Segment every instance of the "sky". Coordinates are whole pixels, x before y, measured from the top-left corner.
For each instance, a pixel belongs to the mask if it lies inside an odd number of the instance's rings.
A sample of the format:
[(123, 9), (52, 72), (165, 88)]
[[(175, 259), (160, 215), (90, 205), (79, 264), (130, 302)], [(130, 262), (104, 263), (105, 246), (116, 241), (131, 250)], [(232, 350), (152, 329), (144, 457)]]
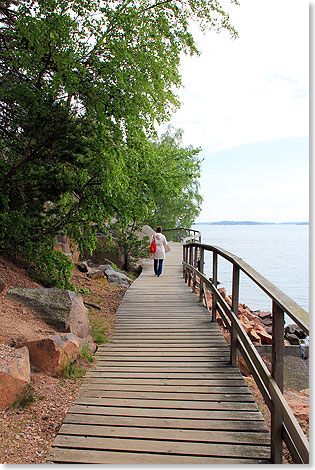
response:
[(227, 0), (221, 2), (230, 15), (230, 20), (240, 34), (238, 40), (232, 40), (227, 32), (208, 32), (204, 35), (196, 29), (195, 36), (201, 53), (199, 57), (182, 56), (180, 69), (184, 87), (178, 93), (183, 104), (168, 124), (184, 130), (184, 145), (201, 146), (202, 172), (200, 180), (200, 192), (204, 199), (201, 212), (196, 222), (209, 222), (225, 220), (250, 220), (264, 222), (308, 221), (309, 214), (309, 6), (310, 2), (303, 0), (240, 0), (240, 6), (233, 5)]

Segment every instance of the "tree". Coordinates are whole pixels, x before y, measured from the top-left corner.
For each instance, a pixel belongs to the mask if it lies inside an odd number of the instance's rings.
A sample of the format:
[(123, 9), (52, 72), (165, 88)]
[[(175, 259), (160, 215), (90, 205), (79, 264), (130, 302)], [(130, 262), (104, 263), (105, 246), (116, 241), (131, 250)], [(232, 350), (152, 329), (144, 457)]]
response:
[(190, 227), (200, 212), (202, 198), (199, 193), (199, 182), (201, 161), (198, 156), (200, 148), (195, 149), (191, 146), (185, 147), (182, 144), (182, 131), (169, 126), (156, 145), (158, 152), (163, 155), (165, 172), (168, 184), (161, 192), (157, 187), (153, 196), (155, 203), (155, 208), (146, 222), (153, 226), (160, 225), (166, 228), (185, 227)]
[[(178, 67), (181, 52), (194, 53), (198, 52), (189, 29), (190, 20), (196, 20), (202, 28), (228, 29), (233, 37), (237, 34), (229, 22), (229, 17), (216, 0), (115, 1), (85, 0), (21, 0), (12, 2), (5, 1), (0, 10), (0, 207), (0, 247), (12, 252), (16, 250), (34, 259), (34, 252), (52, 252), (54, 235), (64, 232), (82, 247), (92, 248), (94, 243), (94, 225), (115, 215), (121, 203), (120, 195), (132, 186), (133, 176), (124, 173), (130, 166), (130, 156), (143, 165), (143, 153), (139, 156), (134, 148), (153, 138), (155, 123), (167, 119), (170, 112), (180, 104), (174, 91), (181, 83)], [(147, 204), (146, 197), (141, 197), (142, 204)]]

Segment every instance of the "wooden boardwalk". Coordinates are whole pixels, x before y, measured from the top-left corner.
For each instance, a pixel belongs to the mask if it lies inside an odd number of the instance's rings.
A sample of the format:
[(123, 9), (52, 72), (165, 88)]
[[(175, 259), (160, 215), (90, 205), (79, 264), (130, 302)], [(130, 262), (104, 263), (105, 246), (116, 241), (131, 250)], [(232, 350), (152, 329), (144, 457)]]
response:
[(57, 463), (136, 464), (235, 464), (270, 463), (270, 436), (262, 416), (239, 370), (229, 365), (229, 349), (217, 325), (211, 323), (206, 309), (199, 304), (197, 296), (183, 283), (181, 261), (181, 245), (174, 243), (165, 263), (163, 275), (158, 279), (153, 273), (152, 261), (145, 263), (143, 273), (128, 290), (118, 310), (116, 327), (112, 342), (99, 348), (96, 355), (96, 366), (87, 373), (75, 403), (69, 410), (52, 446), (48, 461)]

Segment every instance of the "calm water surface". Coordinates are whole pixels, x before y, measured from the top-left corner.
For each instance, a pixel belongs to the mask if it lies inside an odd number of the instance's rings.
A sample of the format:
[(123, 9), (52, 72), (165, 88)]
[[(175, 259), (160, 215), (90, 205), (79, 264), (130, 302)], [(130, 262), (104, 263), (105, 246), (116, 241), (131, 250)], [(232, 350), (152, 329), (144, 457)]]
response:
[[(309, 225), (256, 225), (252, 226), (246, 225), (196, 225), (192, 227), (202, 233), (202, 243), (218, 246), (229, 251), (242, 259), (284, 292), (305, 310), (309, 312)], [(266, 310), (271, 311), (271, 300), (249, 279), (241, 272), (240, 287), (240, 303), (245, 303), (252, 310)], [(221, 283), (219, 287), (225, 286), (228, 295), (231, 294), (232, 278), (232, 271), (231, 264), (219, 256), (218, 269), (218, 279)], [(212, 253), (206, 253), (205, 260), (205, 271), (208, 277), (212, 276)]]

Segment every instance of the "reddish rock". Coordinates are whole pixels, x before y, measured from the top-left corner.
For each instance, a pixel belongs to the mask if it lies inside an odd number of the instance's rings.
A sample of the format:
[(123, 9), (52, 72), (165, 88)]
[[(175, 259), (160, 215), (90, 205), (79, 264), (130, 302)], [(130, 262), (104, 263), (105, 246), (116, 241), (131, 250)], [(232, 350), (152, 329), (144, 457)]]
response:
[(71, 333), (63, 335), (51, 337), (19, 344), (15, 347), (17, 348), (26, 346), (28, 348), (30, 356), (30, 362), (32, 366), (48, 375), (54, 376), (58, 376), (67, 363), (76, 359), (80, 350), (80, 339)]
[(217, 314), (217, 316), (216, 320), (219, 326), (224, 328), (225, 326), (224, 322), (220, 315)]
[(253, 343), (254, 344), (261, 344), (261, 340), (260, 337), (254, 329), (253, 329), (248, 332), (248, 335), (250, 339)]
[(259, 312), (258, 315), (259, 318), (263, 320), (263, 319), (267, 318), (271, 318), (272, 317), (271, 312)]
[(242, 374), (246, 376), (250, 376), (251, 374), (251, 373), (243, 357), (242, 356), (238, 356), (237, 361), (238, 368), (239, 368)]
[(222, 288), (219, 288), (218, 291), (225, 300), (226, 297), (226, 290), (223, 286)]
[(264, 318), (263, 320), (262, 318), (262, 323), (266, 326), (271, 326), (272, 324), (272, 318)]
[(244, 324), (243, 327), (245, 331), (247, 334), (253, 329), (252, 324), (251, 326), (248, 322), (247, 324)]
[(231, 307), (232, 305), (232, 296), (230, 295), (226, 297), (225, 300), (227, 304)]
[(258, 318), (252, 313), (251, 313), (249, 309), (245, 309), (244, 311), (244, 315), (246, 315), (246, 316), (249, 320), (253, 320), (254, 318)]
[(0, 410), (5, 410), (14, 404), (23, 394), (30, 381), (30, 369), (29, 352), (25, 346), (18, 351), (4, 345), (0, 345)]
[(268, 334), (266, 330), (263, 328), (258, 328), (257, 330), (256, 328), (256, 333), (257, 333), (261, 340), (261, 344), (265, 345), (266, 344), (272, 345), (272, 336)]

